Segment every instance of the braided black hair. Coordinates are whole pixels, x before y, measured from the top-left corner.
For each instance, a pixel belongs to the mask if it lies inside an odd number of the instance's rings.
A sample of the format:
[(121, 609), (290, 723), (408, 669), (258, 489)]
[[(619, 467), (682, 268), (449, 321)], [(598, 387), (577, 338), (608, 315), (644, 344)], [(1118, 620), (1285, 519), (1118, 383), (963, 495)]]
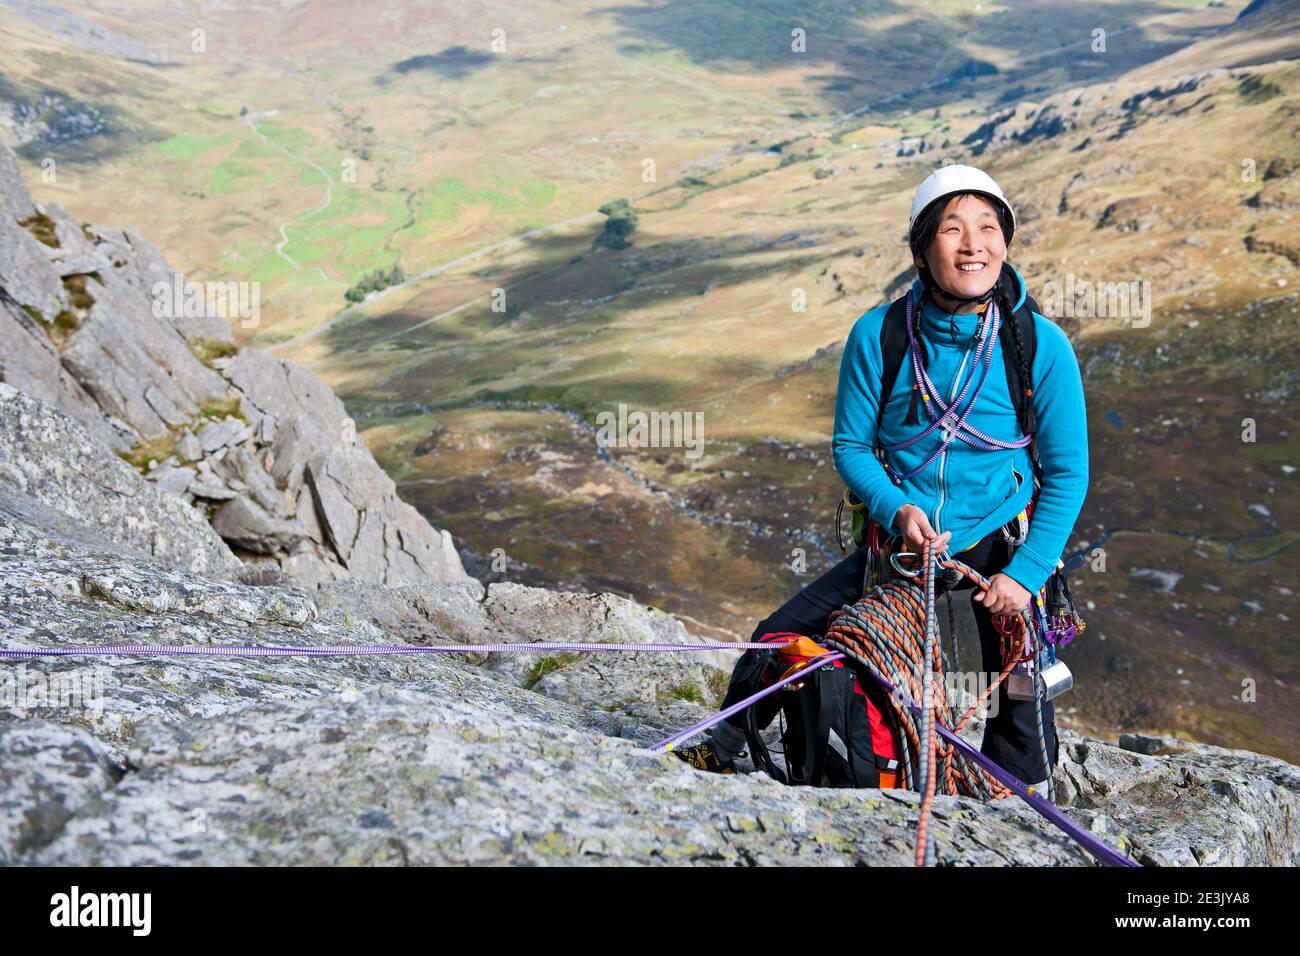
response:
[(1009, 286), (1005, 274), (999, 278), (995, 294), (1002, 322), (1009, 324), (1014, 342), (1021, 383), (1025, 389), (1025, 395), (1028, 400), (1025, 404), (1025, 420), (1022, 424), (1022, 428), (1026, 434), (1034, 434), (1037, 429), (1036, 418), (1032, 396), (1033, 385), (1032, 372), (1026, 353), (1020, 326), (1013, 313)]

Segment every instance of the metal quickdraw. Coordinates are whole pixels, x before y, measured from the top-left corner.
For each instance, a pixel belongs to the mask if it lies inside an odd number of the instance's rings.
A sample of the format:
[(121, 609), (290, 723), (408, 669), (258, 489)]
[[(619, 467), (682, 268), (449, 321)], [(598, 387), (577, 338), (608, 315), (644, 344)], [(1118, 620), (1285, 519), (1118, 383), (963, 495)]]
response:
[[(1022, 652), (1007, 679), (1007, 695), (1012, 700), (1050, 700), (1071, 689), (1073, 685), (1073, 677), (1067, 665), (1056, 658), (1056, 647), (1068, 643), (1073, 636), (1074, 624), (1069, 625), (1070, 635), (1063, 640), (1059, 638), (1064, 629), (1059, 631), (1050, 626), (1044, 594), (1049, 590), (1046, 583), (1030, 603), (1032, 627), (1025, 633)], [(1008, 657), (1008, 649), (1020, 645), (1019, 634), (1026, 629), (1024, 615), (991, 615), (994, 628), (1001, 635), (1004, 660)]]

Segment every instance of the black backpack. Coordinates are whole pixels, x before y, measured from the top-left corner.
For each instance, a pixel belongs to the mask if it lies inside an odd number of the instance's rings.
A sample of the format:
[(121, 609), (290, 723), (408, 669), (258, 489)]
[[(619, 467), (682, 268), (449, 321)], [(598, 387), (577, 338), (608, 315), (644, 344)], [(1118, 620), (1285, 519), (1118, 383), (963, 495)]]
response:
[[(784, 784), (830, 787), (902, 787), (896, 724), (887, 694), (872, 678), (860, 679), (850, 661), (841, 660), (808, 669), (808, 676), (758, 701), (744, 711), (746, 738), (755, 766)], [(772, 684), (785, 673), (793, 658), (770, 651), (751, 650), (739, 661), (734, 678), (745, 690), (746, 696)], [(781, 740), (786, 769), (776, 764), (760, 733), (779, 716), (784, 720)], [(760, 641), (784, 642), (797, 635), (778, 633), (761, 636)]]

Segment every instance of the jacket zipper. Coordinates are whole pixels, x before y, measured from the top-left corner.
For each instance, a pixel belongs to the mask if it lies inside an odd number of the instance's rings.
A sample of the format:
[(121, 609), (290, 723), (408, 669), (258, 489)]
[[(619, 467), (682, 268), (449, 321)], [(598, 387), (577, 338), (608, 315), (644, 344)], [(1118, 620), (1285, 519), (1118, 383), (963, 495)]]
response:
[[(941, 534), (940, 527), (941, 510), (945, 500), (945, 468), (948, 452), (946, 447), (940, 454), (939, 461), (939, 496), (934, 518), (933, 526), (937, 532)], [(947, 402), (948, 406), (955, 416), (956, 409), (952, 409), (952, 404), (955, 399), (967, 361), (973, 351), (973, 347), (968, 347), (963, 357), (953, 382)]]

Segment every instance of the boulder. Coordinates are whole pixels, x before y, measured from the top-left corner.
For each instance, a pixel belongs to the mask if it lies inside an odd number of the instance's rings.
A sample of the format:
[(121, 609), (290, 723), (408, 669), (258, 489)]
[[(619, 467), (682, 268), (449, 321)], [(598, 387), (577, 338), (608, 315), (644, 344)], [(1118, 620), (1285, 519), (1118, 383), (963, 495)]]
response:
[(159, 467), (155, 472), (150, 473), (149, 478), (158, 490), (178, 497), (185, 496), (196, 476), (195, 468), (171, 465)]
[(203, 452), (209, 454), (229, 445), (233, 444), (244, 438), (249, 437), (244, 433), (247, 427), (245, 423), (239, 419), (232, 417), (227, 417), (221, 420), (212, 422), (201, 427), (195, 436)]
[(259, 554), (273, 555), (292, 550), (296, 545), (307, 537), (306, 530), (294, 519), (288, 520), (274, 516), (248, 497), (237, 496), (216, 508), (213, 514), (212, 527), (228, 544)]

